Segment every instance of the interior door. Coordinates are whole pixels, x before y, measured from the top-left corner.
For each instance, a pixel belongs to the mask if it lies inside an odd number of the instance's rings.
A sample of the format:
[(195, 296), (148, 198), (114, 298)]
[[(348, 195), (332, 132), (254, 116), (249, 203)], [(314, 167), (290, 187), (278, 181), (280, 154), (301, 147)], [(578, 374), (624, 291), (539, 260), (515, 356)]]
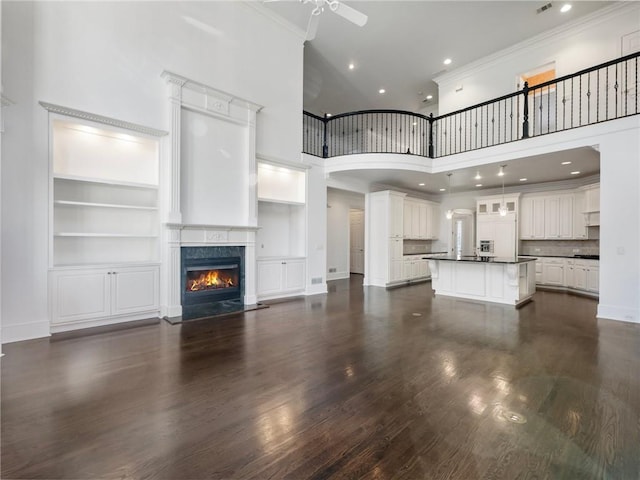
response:
[(350, 210), (350, 273), (364, 274), (364, 210)]

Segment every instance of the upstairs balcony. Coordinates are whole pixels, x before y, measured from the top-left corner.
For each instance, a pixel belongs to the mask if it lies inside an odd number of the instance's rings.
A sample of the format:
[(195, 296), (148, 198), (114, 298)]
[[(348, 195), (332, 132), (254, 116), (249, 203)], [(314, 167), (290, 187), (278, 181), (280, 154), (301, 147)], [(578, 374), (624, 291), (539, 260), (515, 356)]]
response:
[(308, 112), (303, 114), (303, 152), (325, 158), (345, 155), (377, 153), (406, 154), (432, 158), (437, 158), (563, 131), (638, 114), (638, 61), (640, 51), (566, 76), (531, 86), (526, 82), (521, 90), (453, 112), (438, 116), (426, 116), (411, 112), (391, 110), (371, 110), (345, 113), (329, 117), (321, 117)]

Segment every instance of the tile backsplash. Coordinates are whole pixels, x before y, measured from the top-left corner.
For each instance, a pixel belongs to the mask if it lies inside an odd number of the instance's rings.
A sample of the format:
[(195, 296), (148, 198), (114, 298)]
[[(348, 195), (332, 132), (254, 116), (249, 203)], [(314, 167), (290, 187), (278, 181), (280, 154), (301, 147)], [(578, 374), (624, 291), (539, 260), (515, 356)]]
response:
[(520, 240), (519, 255), (538, 255), (543, 256), (548, 255), (553, 256), (555, 255), (560, 256), (587, 255), (599, 255), (599, 240)]
[(403, 254), (420, 254), (431, 253), (432, 249), (432, 240), (403, 240)]

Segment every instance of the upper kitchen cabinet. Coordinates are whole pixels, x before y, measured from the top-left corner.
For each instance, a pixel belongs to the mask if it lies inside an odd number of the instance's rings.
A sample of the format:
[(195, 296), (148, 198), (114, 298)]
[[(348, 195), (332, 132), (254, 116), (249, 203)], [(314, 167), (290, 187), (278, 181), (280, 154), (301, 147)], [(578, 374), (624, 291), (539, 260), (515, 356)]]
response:
[(544, 239), (545, 223), (545, 207), (544, 198), (526, 197), (526, 196), (521, 199), (520, 206), (520, 239)]
[(586, 226), (600, 226), (600, 184), (588, 185), (590, 186), (583, 187), (585, 198), (583, 215), (584, 214)]
[(430, 240), (437, 239), (439, 230), (439, 205), (425, 200), (410, 198), (405, 198), (404, 203), (403, 220), (403, 235), (405, 239), (423, 239)]

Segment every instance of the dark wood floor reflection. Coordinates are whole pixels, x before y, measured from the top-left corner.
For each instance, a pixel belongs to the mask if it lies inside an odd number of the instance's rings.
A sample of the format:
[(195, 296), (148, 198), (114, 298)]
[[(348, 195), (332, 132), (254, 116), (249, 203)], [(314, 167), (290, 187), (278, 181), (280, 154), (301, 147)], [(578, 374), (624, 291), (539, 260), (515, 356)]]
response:
[(349, 281), (333, 282), (329, 294), (276, 303), (267, 309), (224, 318), (171, 325), (166, 322), (91, 335), (54, 338), (5, 345), (2, 363), (2, 478), (55, 479), (319, 479), (340, 478), (412, 479), (640, 479), (640, 325), (595, 320), (595, 300), (560, 293), (538, 292), (534, 302), (519, 309), (432, 296), (429, 283), (391, 290), (360, 287), (361, 276)]

